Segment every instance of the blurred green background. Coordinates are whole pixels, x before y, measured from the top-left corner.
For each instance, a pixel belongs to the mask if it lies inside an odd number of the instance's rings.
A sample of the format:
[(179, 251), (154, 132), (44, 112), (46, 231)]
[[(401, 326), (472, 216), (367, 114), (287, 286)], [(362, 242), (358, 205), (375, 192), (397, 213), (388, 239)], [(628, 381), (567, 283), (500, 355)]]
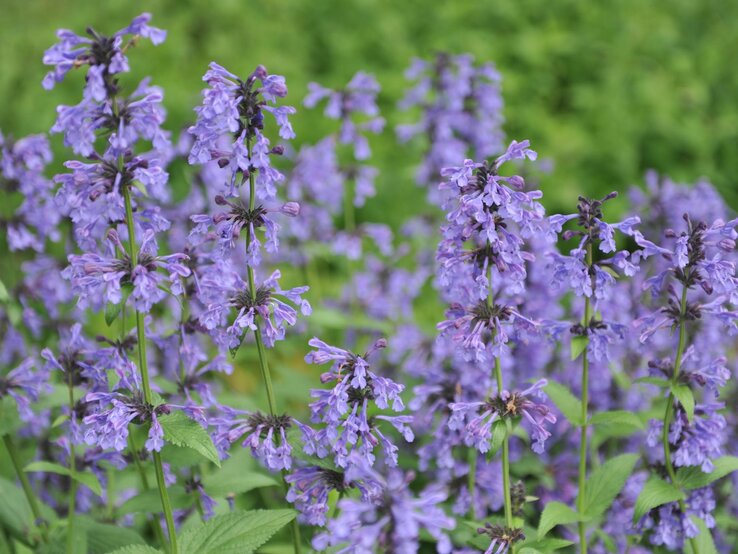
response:
[[(80, 95), (80, 78), (72, 78), (50, 93), (39, 86), (45, 69), (40, 60), (45, 49), (55, 41), (54, 31), (61, 26), (81, 33), (88, 24), (107, 34), (124, 26), (140, 11), (153, 12), (153, 24), (169, 31), (167, 42), (157, 48), (145, 43), (131, 54), (132, 79), (152, 75), (155, 83), (164, 86), (171, 130), (188, 124), (200, 95), (201, 77), (209, 61), (216, 60), (238, 74), (248, 74), (258, 62), (287, 77), (292, 103), (298, 106), (311, 79), (331, 87), (343, 85), (359, 68), (374, 73), (383, 87), (381, 103), (391, 125), (374, 141), (375, 163), (382, 169), (378, 197), (370, 202), (359, 217), (396, 224), (417, 211), (424, 194), (413, 186), (413, 170), (421, 147), (397, 148), (392, 126), (411, 117), (393, 110), (406, 85), (403, 74), (412, 56), (428, 57), (441, 50), (453, 53), (472, 52), (478, 60), (494, 60), (502, 74), (507, 136), (515, 139), (529, 138), (541, 157), (553, 160), (555, 170), (541, 179), (550, 209), (570, 210), (578, 193), (599, 194), (642, 182), (644, 170), (652, 168), (685, 182), (705, 176), (714, 183), (733, 206), (738, 206), (738, 73), (735, 69), (738, 50), (738, 2), (711, 0), (616, 0), (605, 2), (565, 0), (445, 1), (415, 0), (272, 0), (260, 2), (241, 0), (186, 1), (2, 0), (0, 26), (0, 130), (17, 135), (48, 130), (54, 119), (56, 103), (76, 103)], [(298, 143), (315, 140), (334, 127), (303, 108), (294, 120)], [(60, 158), (64, 153), (57, 136), (55, 146)]]

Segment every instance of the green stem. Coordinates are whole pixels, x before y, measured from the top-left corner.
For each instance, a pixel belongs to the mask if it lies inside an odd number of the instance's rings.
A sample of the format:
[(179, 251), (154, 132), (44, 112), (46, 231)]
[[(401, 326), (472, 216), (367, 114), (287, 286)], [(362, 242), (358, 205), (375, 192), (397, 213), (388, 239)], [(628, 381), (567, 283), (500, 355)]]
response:
[[(676, 474), (671, 457), (671, 450), (669, 440), (669, 429), (674, 409), (674, 393), (670, 392), (667, 402), (663, 420), (662, 439), (664, 454), (665, 466), (672, 483), (677, 483)], [(678, 346), (673, 369), (671, 384), (677, 384), (680, 372), (684, 350), (686, 345), (686, 321), (685, 316), (687, 304), (687, 295), (688, 287), (684, 284), (682, 292), (680, 306), (680, 316)], [(689, 539), (693, 554), (698, 554), (698, 549), (697, 544), (694, 538)], [(686, 514), (686, 505), (681, 498), (678, 503), (682, 514)]]
[[(504, 499), (504, 504), (505, 520), (507, 528), (513, 528), (513, 519), (511, 493), (510, 478), (509, 447), (509, 429), (506, 430), (502, 445), (502, 459)], [(501, 394), (503, 387), (503, 381), (501, 369), (500, 357), (495, 357), (495, 374), (498, 390), (498, 394)]]
[[(153, 456), (158, 489), (167, 526), (169, 542), (169, 550), (171, 554), (178, 554), (178, 548), (172, 508), (166, 486), (161, 458), (159, 452), (153, 452)], [(139, 368), (142, 380), (142, 385), (145, 403), (152, 406), (152, 398), (147, 361), (144, 316), (142, 312), (136, 310), (137, 344), (138, 348)], [(131, 267), (136, 267), (138, 256), (130, 192), (129, 187), (123, 186), (123, 192), (126, 215), (126, 221), (129, 238), (129, 254), (131, 261)]]
[(473, 447), (468, 449), (468, 463), (469, 467), (467, 479), (467, 484), (470, 500), (470, 504), (468, 513), (468, 517), (471, 519), (476, 519), (475, 502), (475, 495), (476, 485), (475, 485), (477, 466), (478, 451)]
[[(255, 321), (254, 335), (258, 353), (260, 368), (263, 380), (265, 384), (270, 415), (274, 417), (276, 414), (276, 403), (266, 351), (258, 322)], [(301, 536), (299, 524), (295, 518), (291, 526), (294, 554), (300, 554), (301, 550)], [(255, 210), (255, 171), (249, 171), (249, 211)], [(252, 300), (256, 302), (256, 292), (254, 272), (253, 268), (247, 264), (247, 272), (249, 288)], [(289, 486), (285, 479), (286, 472), (282, 470), (282, 482), (285, 495), (288, 494)], [(246, 242), (247, 252), (251, 239), (251, 227), (247, 225)], [(252, 151), (251, 138), (247, 136), (247, 150), (250, 159)]]
[[(141, 462), (139, 455), (140, 451), (136, 445), (135, 440), (131, 434), (129, 434), (129, 450), (131, 451), (133, 460), (140, 477), (140, 478), (144, 491), (151, 490), (147, 474)], [(159, 517), (152, 517), (149, 521), (154, 534), (159, 545), (165, 548), (166, 542), (160, 522)]]
[(26, 474), (23, 470), (15, 445), (10, 435), (7, 434), (3, 436), (3, 441), (6, 448), (32, 512), (35, 519), (35, 523), (39, 526), (42, 536), (44, 542), (48, 542), (48, 528), (43, 518), (34, 492)]
[[(76, 471), (76, 455), (74, 446), (73, 437), (69, 436), (70, 463), (69, 461), (70, 478), (69, 499), (66, 544), (66, 552), (69, 554), (74, 554), (74, 523), (76, 508), (76, 494), (77, 490)], [(70, 413), (70, 423), (74, 415), (74, 396), (73, 379), (72, 370), (67, 370), (67, 380), (69, 401)]]
[[(578, 477), (577, 511), (582, 514), (584, 508), (587, 467), (588, 433), (589, 372), (588, 344), (582, 354), (581, 404), (581, 414), (580, 443)], [(578, 526), (580, 553), (587, 554), (586, 526), (584, 521), (579, 521)], [(588, 329), (592, 315), (591, 297), (586, 297), (583, 321), (584, 330)], [(593, 262), (593, 254), (591, 240), (587, 245), (586, 266), (590, 268)]]

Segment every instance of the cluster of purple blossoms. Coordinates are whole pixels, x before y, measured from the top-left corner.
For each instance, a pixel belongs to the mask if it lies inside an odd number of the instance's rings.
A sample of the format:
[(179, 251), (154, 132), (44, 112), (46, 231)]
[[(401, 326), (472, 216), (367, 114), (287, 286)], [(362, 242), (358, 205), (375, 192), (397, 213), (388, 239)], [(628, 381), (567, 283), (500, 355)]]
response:
[(425, 157), (417, 172), (417, 184), (429, 187), (429, 197), (436, 202), (444, 198), (437, 189), (442, 169), (453, 165), (471, 154), (476, 159), (485, 159), (500, 151), (504, 146), (502, 106), (503, 102), (500, 85), (501, 77), (491, 63), (476, 65), (472, 56), (467, 54), (453, 56), (442, 52), (431, 61), (415, 59), (406, 73), (407, 79), (415, 82), (400, 103), (402, 109), (419, 107), (423, 110), (420, 122), (398, 126), (396, 130), (401, 141), (408, 141), (419, 135), (427, 135), (428, 143)]
[(40, 135), (33, 135), (14, 141), (0, 133), (0, 190), (7, 194), (20, 193), (24, 199), (11, 218), (0, 220), (0, 228), (5, 228), (7, 235), (8, 247), (13, 251), (31, 248), (37, 252), (43, 252), (46, 239), (57, 242), (60, 237), (58, 226), (61, 216), (54, 206), (53, 183), (44, 176), (44, 170), (51, 160), (52, 156), (47, 137)]
[(352, 452), (357, 452), (369, 465), (373, 465), (375, 460), (374, 450), (379, 444), (384, 453), (386, 463), (390, 466), (396, 466), (398, 448), (380, 428), (380, 422), (384, 421), (400, 432), (407, 442), (413, 441), (414, 435), (409, 425), (413, 417), (406, 415), (369, 415), (370, 402), (378, 408), (401, 412), (405, 407), (400, 395), (405, 387), (390, 379), (379, 375), (371, 369), (368, 359), (376, 351), (387, 346), (384, 339), (379, 339), (366, 354), (360, 356), (343, 349), (331, 346), (314, 337), (309, 343), (315, 349), (305, 357), (307, 362), (319, 365), (331, 363), (331, 369), (320, 377), (322, 383), (336, 382), (332, 390), (315, 389), (310, 392), (315, 400), (310, 404), (311, 422), (325, 426), (318, 431), (305, 427), (301, 428), (306, 452), (324, 457), (332, 453), (336, 465), (344, 469), (348, 466)]
[(189, 156), (190, 164), (203, 164), (213, 161), (220, 167), (229, 169), (230, 179), (225, 183), (228, 196), (236, 196), (236, 190), (242, 183), (237, 181), (239, 175), (246, 179), (251, 172), (255, 173), (257, 187), (256, 194), (260, 200), (273, 200), (277, 193), (276, 185), (285, 178), (271, 163), (270, 156), (283, 154), (283, 146), (271, 147), (269, 139), (263, 134), (265, 111), (271, 113), (279, 127), (279, 136), (284, 139), (294, 139), (295, 135), (288, 118), (296, 110), (290, 106), (275, 106), (277, 99), (287, 96), (287, 87), (283, 76), (269, 74), (264, 66), (259, 66), (244, 81), (213, 61), (203, 79), (209, 85), (203, 92), (203, 104), (196, 109), (197, 121), (188, 131), (196, 138)]
[(482, 402), (461, 402), (448, 404), (452, 414), (447, 425), (452, 429), (464, 428), (466, 445), (475, 447), (482, 454), (489, 451), (493, 432), (492, 427), (495, 421), (511, 418), (522, 417), (522, 421), (530, 427), (530, 434), (533, 440), (532, 449), (539, 454), (543, 453), (546, 439), (552, 435), (547, 429), (545, 425), (556, 423), (556, 418), (548, 406), (535, 400), (545, 398), (541, 389), (547, 384), (546, 380), (542, 379), (524, 391), (511, 393), (504, 390), (496, 397)]
[(339, 515), (327, 523), (326, 530), (313, 538), (313, 547), (320, 552), (332, 546), (341, 546), (341, 552), (356, 554), (371, 554), (378, 551), (414, 553), (418, 551), (418, 543), (421, 532), (426, 532), (435, 539), (437, 552), (444, 554), (452, 553), (452, 544), (446, 532), (454, 528), (455, 523), (440, 506), (448, 497), (442, 489), (431, 486), (415, 497), (408, 487), (415, 476), (411, 473), (406, 474), (397, 468), (390, 469), (386, 475), (381, 474), (361, 457), (355, 457), (345, 475), (346, 482), (369, 481), (375, 484), (376, 488), (369, 499), (344, 498), (338, 502)]
[[(202, 520), (215, 516), (217, 504), (208, 487), (210, 468), (188, 462), (161, 463), (173, 426), (184, 425), (224, 461), (237, 442), (270, 471), (282, 473), (300, 523), (323, 528), (312, 535), (312, 548), (359, 554), (424, 551), (431, 539), (440, 554), (479, 552), (462, 544), (468, 532), (450, 535), (456, 516), (485, 521), (504, 507), (505, 525), (492, 521), (479, 528), (485, 554), (504, 554), (523, 543), (529, 483), (540, 500), (572, 503), (577, 494), (574, 432), (545, 402), (544, 389), (554, 379), (582, 392), (586, 438), (590, 411), (637, 412), (666, 400), (666, 416), (638, 434), (595, 427), (586, 456), (603, 461), (610, 450), (645, 451), (644, 462), (615, 500), (595, 534), (580, 528), (580, 539), (597, 552), (627, 550), (646, 553), (627, 536), (640, 533), (657, 549), (680, 550), (706, 528), (725, 552), (716, 506), (738, 514), (738, 505), (718, 486), (689, 489), (676, 475), (706, 477), (736, 451), (732, 357), (738, 332), (738, 279), (735, 272), (738, 221), (707, 182), (690, 190), (650, 174), (645, 191), (630, 192), (637, 215), (612, 225), (603, 220), (603, 200), (580, 198), (577, 214), (546, 216), (539, 191), (519, 175), (501, 176), (503, 163), (537, 159), (528, 141), (514, 142), (495, 161), (476, 162), (502, 150), (500, 78), (491, 65), (476, 66), (470, 56), (440, 55), (430, 62), (416, 61), (407, 76), (417, 81), (402, 105), (421, 109), (421, 122), (397, 128), (402, 141), (426, 134), (430, 145), (416, 179), (437, 189), (430, 197), (446, 211), (437, 250), (427, 248), (433, 217), (412, 221), (395, 235), (386, 225), (356, 221), (354, 210), (375, 194), (368, 135), (382, 131), (376, 79), (360, 71), (339, 91), (311, 84), (305, 107), (326, 103), (324, 115), (340, 122), (336, 133), (296, 154), (294, 171), (283, 175), (275, 160), (288, 150), (270, 140), (269, 124), (282, 139), (294, 139), (284, 79), (259, 66), (244, 80), (213, 62), (195, 122), (173, 145), (164, 124), (163, 92), (146, 78), (128, 95), (118, 78), (129, 70), (127, 55), (143, 36), (158, 45), (166, 36), (143, 15), (110, 37), (89, 29), (88, 38), (63, 30), (43, 61), (54, 68), (43, 81), (48, 90), (74, 70), (85, 74), (83, 97), (77, 106), (61, 106), (53, 129), (82, 160), (66, 161), (67, 172), (49, 180), (42, 174), (52, 158), (46, 138), (35, 135), (15, 141), (0, 134), (0, 184), (3, 193), (24, 198), (14, 215), (0, 221), (11, 250), (31, 250), (22, 279), (8, 290), (0, 281), (0, 363), (0, 402), (18, 406), (20, 439), (33, 438), (33, 459), (58, 464), (69, 473), (35, 472), (30, 479), (39, 496), (72, 530), (75, 513), (105, 508), (117, 524), (134, 522), (116, 508), (140, 491), (114, 482), (113, 473), (135, 463), (147, 489), (145, 463), (152, 459), (165, 513), (166, 488), (176, 485), (174, 518), (165, 517), (170, 535), (198, 511)], [(346, 258), (354, 276), (334, 306), (349, 315), (341, 349), (313, 337), (306, 363), (331, 366), (320, 378), (329, 388), (311, 390), (310, 425), (276, 409), (264, 347), (272, 348), (312, 310), (305, 285), (282, 289), (275, 262), (289, 260), (310, 270), (311, 256), (329, 250)], [(224, 406), (219, 378), (234, 371), (226, 359), (252, 334), (269, 399), (269, 412)], [(447, 309), (435, 336), (414, 321), (415, 299), (435, 270), (434, 285)], [(633, 515), (649, 471), (683, 491), (683, 500), (658, 505), (634, 523)], [(567, 332), (585, 348), (593, 367), (592, 399), (560, 343)], [(189, 191), (177, 206), (170, 206), (169, 167), (185, 160), (198, 167)], [(111, 337), (84, 335), (95, 320), (84, 320), (83, 307), (104, 313)], [(64, 261), (44, 252), (49, 240), (79, 247)], [(387, 343), (381, 338), (362, 356), (354, 345), (392, 335), (387, 361), (373, 358)], [(406, 414), (401, 372), (413, 379), (412, 397)], [(567, 256), (558, 252), (555, 240), (578, 242)], [(511, 473), (539, 476), (511, 485)], [(398, 467), (414, 457), (420, 474)], [(556, 291), (569, 291), (586, 303), (584, 308)], [(37, 364), (29, 338), (44, 346)], [(95, 478), (102, 492), (90, 481), (75, 483), (75, 473)], [(149, 520), (155, 536), (159, 517)]]

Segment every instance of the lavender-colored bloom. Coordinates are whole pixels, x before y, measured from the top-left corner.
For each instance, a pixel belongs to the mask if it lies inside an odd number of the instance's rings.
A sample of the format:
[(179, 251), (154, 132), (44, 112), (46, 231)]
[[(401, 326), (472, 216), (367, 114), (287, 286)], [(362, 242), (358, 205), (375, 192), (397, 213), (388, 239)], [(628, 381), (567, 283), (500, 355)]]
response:
[(241, 201), (232, 202), (219, 195), (215, 199), (216, 204), (229, 207), (228, 212), (221, 212), (213, 216), (203, 215), (195, 215), (190, 217), (196, 225), (192, 230), (189, 237), (191, 241), (197, 237), (205, 235), (210, 227), (214, 227), (218, 240), (218, 255), (224, 258), (228, 258), (234, 249), (244, 227), (248, 230), (250, 241), (247, 247), (247, 264), (252, 267), (260, 265), (262, 257), (261, 253), (262, 245), (256, 230), (264, 229), (265, 248), (268, 253), (276, 253), (279, 245), (278, 232), (281, 226), (271, 219), (270, 213), (280, 213), (290, 217), (296, 217), (300, 211), (300, 206), (295, 202), (287, 202), (279, 207), (269, 208), (260, 205), (251, 210)]
[(363, 459), (358, 457), (350, 465), (346, 473), (346, 481), (370, 480), (381, 485), (382, 494), (377, 495), (374, 501), (350, 498), (343, 498), (338, 505), (340, 512), (336, 518), (328, 521), (326, 531), (315, 536), (312, 543), (315, 550), (322, 551), (331, 546), (342, 546), (341, 552), (355, 554), (371, 554), (377, 551), (415, 554), (419, 548), (419, 536), (422, 529), (435, 538), (437, 553), (446, 554), (451, 553), (451, 543), (445, 531), (454, 528), (454, 520), (446, 515), (440, 505), (448, 497), (443, 490), (433, 487), (428, 488), (417, 497), (413, 496), (408, 486), (414, 475), (391, 468), (385, 476), (377, 472)]
[(551, 435), (544, 425), (556, 423), (556, 418), (547, 405), (535, 401), (534, 398), (543, 398), (543, 393), (542, 389), (547, 383), (546, 379), (542, 379), (524, 391), (511, 393), (507, 391), (502, 391), (499, 396), (483, 402), (458, 402), (449, 404), (452, 414), (448, 424), (451, 429), (464, 429), (466, 446), (472, 446), (482, 453), (489, 452), (492, 435), (492, 427), (494, 422), (500, 419), (522, 417), (525, 425), (529, 428), (533, 441), (531, 446), (534, 451), (540, 454), (544, 451), (545, 442)]
[(315, 400), (310, 405), (312, 422), (325, 424), (325, 428), (314, 434), (309, 432), (311, 442), (322, 443), (323, 450), (327, 447), (334, 453), (336, 465), (346, 468), (352, 451), (357, 451), (370, 464), (374, 463), (373, 449), (380, 444), (385, 454), (387, 464), (393, 466), (397, 464), (397, 448), (376, 424), (380, 421), (385, 421), (394, 427), (409, 442), (415, 438), (409, 424), (413, 419), (409, 416), (393, 416), (377, 415), (370, 419), (368, 414), (369, 402), (373, 402), (379, 409), (390, 409), (396, 413), (405, 409), (400, 395), (405, 387), (377, 374), (370, 367), (368, 359), (377, 349), (386, 347), (386, 341), (380, 339), (363, 357), (342, 349), (328, 345), (314, 337), (309, 343), (315, 350), (306, 356), (306, 362), (320, 364), (332, 363), (331, 370), (320, 377), (323, 383), (336, 382), (332, 390), (313, 389), (310, 394)]
[[(191, 271), (183, 264), (188, 258), (183, 254), (174, 254), (163, 256), (156, 256), (157, 248), (153, 231), (146, 232), (142, 240), (135, 267), (115, 231), (111, 229), (107, 234), (113, 252), (118, 251), (120, 257), (107, 257), (92, 253), (69, 256), (70, 266), (64, 271), (64, 276), (72, 282), (73, 291), (78, 295), (80, 305), (99, 307), (103, 301), (118, 305), (123, 299), (122, 285), (129, 283), (132, 287), (130, 295), (138, 311), (149, 312), (153, 305), (163, 300), (167, 294), (161, 287), (168, 284), (173, 294), (181, 294), (183, 290), (180, 279), (189, 275)], [(164, 269), (169, 274), (167, 278), (157, 271)]]
[[(272, 107), (267, 104), (287, 95), (287, 89), (282, 76), (268, 75), (264, 66), (259, 66), (245, 81), (213, 62), (203, 78), (210, 86), (203, 91), (203, 104), (195, 110), (197, 114), (197, 123), (188, 130), (195, 138), (189, 158), (190, 164), (202, 164), (215, 160), (221, 168), (229, 167), (231, 176), (227, 183), (230, 197), (235, 195), (237, 172), (245, 176), (252, 171), (256, 171), (257, 196), (261, 199), (270, 200), (276, 196), (275, 184), (283, 180), (284, 176), (271, 165), (269, 155), (280, 155), (284, 149), (280, 147), (270, 148), (270, 141), (262, 134), (264, 117), (263, 111), (271, 112), (280, 128), (280, 138), (289, 139), (295, 136), (287, 117), (295, 112), (294, 108), (287, 106)], [(261, 87), (256, 86), (261, 81)]]
[(47, 388), (48, 372), (45, 368), (37, 369), (34, 359), (28, 358), (4, 376), (0, 376), (0, 398), (7, 396), (13, 398), (16, 404), (20, 418), (24, 421), (30, 421), (35, 417), (30, 403), (38, 401), (40, 394)]
[(215, 426), (214, 442), (222, 457), (226, 457), (230, 445), (245, 436), (241, 446), (250, 447), (252, 454), (271, 471), (289, 470), (292, 466), (292, 448), (287, 439), (287, 432), (296, 421), (288, 416), (273, 416), (265, 415), (259, 412), (249, 412), (223, 407), (219, 417), (211, 418), (209, 423)]
[(289, 502), (293, 503), (300, 513), (300, 520), (310, 525), (324, 526), (326, 522), (326, 516), (329, 510), (329, 493), (333, 490), (343, 493), (349, 488), (350, 484), (345, 482), (345, 473), (325, 468), (314, 466), (299, 468), (284, 478), (291, 485), (286, 497)]
[(396, 130), (400, 140), (406, 142), (420, 135), (427, 135), (429, 142), (424, 159), (417, 172), (416, 181), (421, 185), (430, 186), (429, 199), (440, 204), (443, 198), (436, 190), (442, 168), (448, 167), (471, 155), (479, 159), (488, 158), (503, 147), (502, 116), (502, 97), (500, 89), (500, 76), (492, 64), (476, 65), (471, 55), (465, 54), (453, 56), (441, 52), (433, 61), (415, 59), (406, 73), (407, 79), (415, 82), (400, 104), (400, 108), (406, 109), (418, 106), (422, 111), (421, 119), (417, 123), (398, 126)]
[[(201, 299), (208, 308), (198, 316), (200, 323), (210, 332), (217, 344), (230, 348), (235, 348), (240, 344), (247, 329), (255, 331), (258, 323), (266, 346), (271, 348), (276, 341), (284, 339), (287, 326), (294, 326), (297, 321), (297, 310), (292, 306), (297, 305), (303, 315), (310, 315), (312, 310), (309, 302), (301, 297), (308, 291), (309, 287), (300, 287), (284, 290), (279, 286), (280, 273), (277, 269), (252, 293), (248, 285), (235, 272), (215, 274), (211, 277), (203, 278), (201, 282)], [(237, 313), (232, 321), (229, 316), (234, 309)]]

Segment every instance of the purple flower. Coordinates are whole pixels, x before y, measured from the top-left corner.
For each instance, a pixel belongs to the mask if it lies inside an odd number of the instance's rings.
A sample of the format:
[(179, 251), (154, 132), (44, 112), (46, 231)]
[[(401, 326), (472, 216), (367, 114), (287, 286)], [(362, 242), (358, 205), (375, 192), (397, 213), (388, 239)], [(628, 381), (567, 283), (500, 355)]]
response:
[(15, 400), (20, 418), (24, 421), (29, 422), (35, 417), (30, 403), (38, 401), (40, 394), (46, 390), (49, 374), (45, 368), (37, 369), (34, 359), (28, 358), (4, 376), (0, 375), (0, 398), (9, 396)]
[(230, 445), (245, 436), (242, 447), (250, 447), (252, 454), (268, 468), (272, 471), (289, 470), (292, 466), (291, 447), (287, 439), (287, 432), (296, 421), (286, 415), (278, 416), (265, 415), (259, 412), (248, 412), (222, 407), (221, 416), (210, 419), (210, 424), (215, 426), (214, 442), (222, 457), (226, 457)]
[[(162, 301), (167, 293), (161, 288), (168, 283), (172, 294), (181, 294), (183, 290), (180, 279), (190, 275), (190, 270), (183, 264), (188, 258), (183, 254), (173, 254), (165, 256), (156, 256), (157, 248), (153, 231), (146, 232), (141, 243), (135, 267), (115, 231), (111, 229), (107, 234), (112, 249), (117, 251), (121, 257), (107, 257), (92, 253), (69, 256), (70, 265), (64, 272), (64, 276), (71, 281), (74, 293), (79, 296), (79, 305), (84, 306), (90, 305), (98, 307), (104, 302), (118, 304), (123, 300), (122, 285), (129, 284), (132, 288), (130, 294), (138, 311), (149, 312), (154, 304)], [(160, 268), (169, 273), (168, 278), (158, 272)]]
[[(208, 307), (199, 316), (200, 323), (211, 333), (217, 344), (230, 348), (238, 348), (247, 329), (254, 331), (259, 327), (263, 335), (265, 345), (270, 349), (276, 341), (284, 339), (287, 326), (294, 326), (297, 321), (297, 312), (294, 306), (298, 307), (303, 315), (310, 315), (312, 309), (308, 301), (302, 298), (309, 288), (300, 287), (284, 290), (279, 286), (280, 273), (277, 269), (252, 292), (247, 284), (234, 272), (215, 274), (211, 277), (203, 278), (200, 284), (201, 299)], [(234, 309), (236, 313), (232, 321), (229, 316)]]
[(544, 425), (556, 423), (556, 418), (545, 404), (536, 402), (533, 398), (539, 398), (543, 396), (542, 388), (547, 384), (546, 380), (542, 379), (524, 391), (511, 393), (503, 390), (500, 395), (483, 402), (457, 402), (449, 404), (452, 414), (447, 425), (452, 429), (464, 429), (466, 446), (472, 446), (482, 453), (489, 452), (492, 435), (492, 425), (497, 419), (523, 417), (523, 423), (529, 428), (533, 440), (532, 449), (537, 453), (543, 453), (546, 439), (552, 435)]

